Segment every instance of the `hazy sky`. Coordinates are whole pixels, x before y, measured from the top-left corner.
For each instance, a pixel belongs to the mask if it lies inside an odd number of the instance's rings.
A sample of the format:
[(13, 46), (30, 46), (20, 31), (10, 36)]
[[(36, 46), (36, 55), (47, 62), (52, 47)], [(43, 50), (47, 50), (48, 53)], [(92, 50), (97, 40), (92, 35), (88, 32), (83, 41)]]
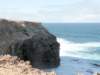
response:
[(100, 0), (0, 0), (0, 17), (3, 18), (8, 18), (20, 20), (20, 19), (23, 20), (23, 19), (26, 20), (30, 20), (42, 22), (100, 22)]

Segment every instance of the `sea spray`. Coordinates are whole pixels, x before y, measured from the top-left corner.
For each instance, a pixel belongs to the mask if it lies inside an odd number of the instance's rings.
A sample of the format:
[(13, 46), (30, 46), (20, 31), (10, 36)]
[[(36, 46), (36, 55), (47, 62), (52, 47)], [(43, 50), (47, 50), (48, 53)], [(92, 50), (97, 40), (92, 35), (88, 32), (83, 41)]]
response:
[(78, 43), (66, 40), (62, 38), (57, 38), (57, 39), (60, 44), (60, 56), (66, 56), (77, 57), (86, 59), (99, 60), (100, 60), (99, 56), (100, 58), (100, 56), (99, 52), (100, 54), (100, 42), (94, 42), (90, 41), (92, 42)]

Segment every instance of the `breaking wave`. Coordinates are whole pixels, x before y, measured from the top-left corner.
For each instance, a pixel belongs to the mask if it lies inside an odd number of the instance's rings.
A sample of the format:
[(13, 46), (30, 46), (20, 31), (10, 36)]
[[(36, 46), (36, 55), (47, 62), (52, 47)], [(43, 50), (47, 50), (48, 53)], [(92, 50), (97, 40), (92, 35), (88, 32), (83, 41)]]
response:
[(66, 40), (62, 38), (57, 38), (57, 40), (60, 44), (60, 56), (66, 56), (77, 57), (86, 59), (99, 60), (100, 60), (100, 42), (90, 42), (82, 43), (78, 43)]

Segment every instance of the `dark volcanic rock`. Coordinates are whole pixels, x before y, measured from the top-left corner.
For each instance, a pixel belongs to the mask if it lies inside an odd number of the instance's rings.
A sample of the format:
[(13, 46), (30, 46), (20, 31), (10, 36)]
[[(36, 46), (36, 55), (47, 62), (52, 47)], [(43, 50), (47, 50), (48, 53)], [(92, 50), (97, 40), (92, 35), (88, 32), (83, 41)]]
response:
[(20, 22), (10, 21), (2, 19), (0, 21), (0, 55), (8, 54), (15, 55), (16, 55), (25, 60), (30, 60), (34, 68), (35, 67), (40, 67), (38, 68), (45, 67), (56, 67), (58, 66), (60, 61), (59, 54), (59, 44), (56, 40), (56, 37), (47, 31), (41, 24), (41, 23), (28, 22), (26, 21)]
[(100, 67), (100, 64), (93, 64), (94, 66), (99, 67)]

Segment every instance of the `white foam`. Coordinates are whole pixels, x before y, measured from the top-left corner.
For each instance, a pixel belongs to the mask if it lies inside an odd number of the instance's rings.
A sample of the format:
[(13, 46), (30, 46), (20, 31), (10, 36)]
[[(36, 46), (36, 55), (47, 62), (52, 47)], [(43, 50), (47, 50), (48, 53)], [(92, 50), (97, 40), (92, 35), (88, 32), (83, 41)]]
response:
[(60, 38), (57, 38), (57, 39), (60, 44), (60, 56), (71, 56), (83, 58), (92, 59), (94, 58), (96, 60), (100, 60), (99, 56), (100, 58), (100, 54), (98, 57), (98, 54), (94, 53), (95, 54), (89, 54), (88, 51), (89, 51), (93, 48), (95, 48), (100, 47), (100, 42), (91, 42), (81, 43), (77, 43), (70, 41)]

